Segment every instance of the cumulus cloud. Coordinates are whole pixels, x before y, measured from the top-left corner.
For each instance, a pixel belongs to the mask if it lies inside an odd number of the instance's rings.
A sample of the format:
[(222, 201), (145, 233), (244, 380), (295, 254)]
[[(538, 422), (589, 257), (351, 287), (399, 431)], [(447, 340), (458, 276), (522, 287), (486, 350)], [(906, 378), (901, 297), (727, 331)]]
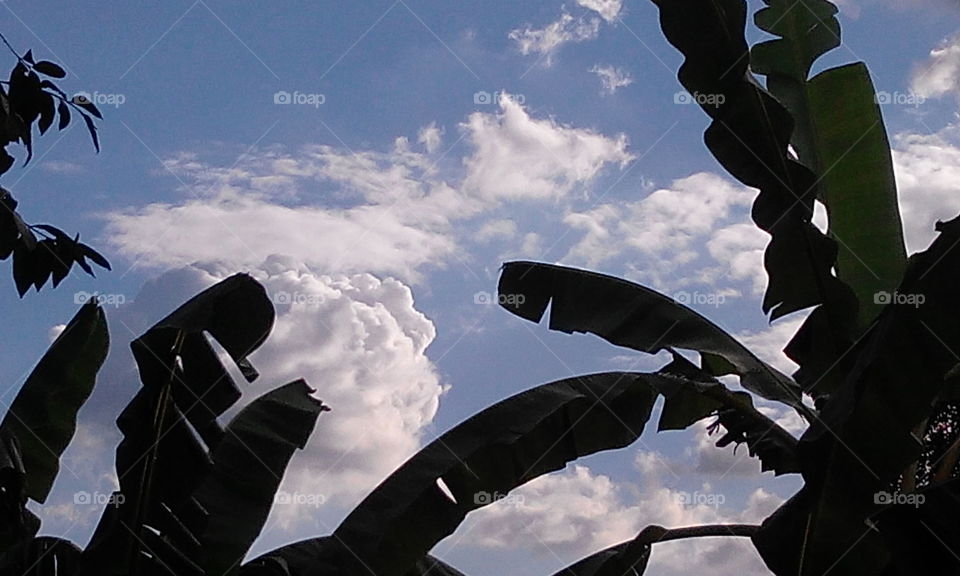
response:
[(286, 254), (319, 270), (343, 273), (367, 272), (394, 276), (406, 282), (419, 282), (424, 266), (442, 266), (459, 247), (454, 223), (481, 215), (505, 202), (558, 200), (589, 184), (608, 164), (623, 166), (632, 159), (625, 136), (608, 137), (594, 131), (563, 125), (553, 119), (533, 119), (521, 105), (507, 96), (500, 99), (498, 112), (471, 114), (460, 127), (472, 151), (462, 159), (462, 172), (441, 177), (429, 155), (441, 144), (442, 132), (434, 123), (423, 128), (417, 137), (428, 153), (414, 151), (406, 139), (398, 137), (390, 151), (345, 151), (323, 145), (310, 145), (292, 153), (273, 147), (248, 153), (229, 168), (206, 160), (194, 153), (182, 153), (167, 159), (163, 167), (178, 178), (185, 198), (182, 202), (165, 202), (107, 214), (107, 242), (138, 266), (161, 269), (203, 261), (226, 260), (236, 268), (255, 265), (273, 254)]
[(603, 19), (609, 23), (616, 21), (620, 15), (623, 5), (623, 0), (577, 0), (577, 4), (583, 7), (597, 12)]
[(936, 134), (919, 134), (905, 133), (897, 135), (893, 140), (893, 157), (906, 244), (909, 253), (926, 249), (937, 235), (934, 227), (937, 220), (949, 220), (960, 214), (960, 136), (956, 127), (950, 127)]
[(555, 54), (562, 45), (569, 43), (577, 43), (595, 39), (598, 35), (601, 22), (600, 18), (577, 18), (564, 11), (559, 19), (542, 28), (534, 28), (529, 25), (509, 31), (509, 38), (515, 42), (522, 55), (538, 54), (548, 67), (552, 64)]
[(609, 65), (602, 65), (596, 64), (588, 70), (597, 75), (601, 83), (601, 94), (606, 95), (612, 95), (620, 88), (627, 86), (633, 83), (634, 81), (630, 74), (620, 68)]
[[(680, 267), (691, 265), (700, 259), (704, 242), (713, 241), (712, 256), (723, 265), (721, 270), (715, 263), (704, 263), (701, 271), (704, 281), (716, 282), (719, 276), (726, 275), (733, 280), (748, 279), (754, 287), (761, 281), (756, 278), (763, 273), (762, 266), (758, 269), (755, 251), (759, 238), (756, 234), (731, 224), (727, 227), (720, 227), (736, 218), (743, 219), (756, 192), (713, 173), (698, 173), (672, 182), (669, 188), (657, 189), (640, 201), (601, 204), (587, 211), (570, 213), (564, 219), (564, 223), (583, 234), (562, 260), (566, 263), (593, 267), (623, 255), (642, 258), (641, 263), (634, 265), (639, 279), (662, 289), (681, 286), (685, 279), (675, 276)], [(738, 258), (737, 265), (731, 269), (726, 258), (742, 248), (750, 250)]]
[(927, 60), (917, 66), (911, 75), (911, 88), (918, 96), (938, 98), (951, 93), (959, 97), (958, 89), (960, 85), (960, 35), (956, 35), (944, 41), (939, 47), (930, 51)]
[[(756, 522), (766, 516), (783, 500), (759, 487), (748, 495), (742, 511), (718, 504), (718, 498), (693, 498), (690, 493), (665, 487), (659, 478), (660, 468), (651, 462), (658, 457), (655, 453), (641, 451), (638, 455), (638, 468), (643, 476), (643, 486), (639, 487), (595, 473), (585, 466), (571, 465), (561, 472), (541, 477), (512, 492), (505, 498), (470, 515), (463, 529), (468, 530), (472, 546), (496, 549), (548, 549), (553, 562), (566, 564), (603, 548), (631, 539), (647, 525), (654, 524), (671, 527), (724, 522)], [(684, 546), (657, 545), (652, 553), (649, 570), (658, 574), (686, 574), (709, 563), (712, 573), (723, 575), (763, 574), (763, 564), (748, 542), (737, 539), (707, 539), (683, 542)], [(706, 483), (698, 494), (717, 496), (714, 488)]]
[(534, 119), (509, 94), (499, 100), (500, 110), (497, 114), (472, 113), (462, 127), (475, 151), (463, 161), (467, 171), (463, 185), (467, 194), (489, 201), (520, 200), (555, 200), (567, 195), (577, 187), (586, 185), (608, 164), (617, 164), (622, 168), (635, 158), (627, 150), (627, 139), (623, 133), (612, 139), (595, 131), (563, 125), (552, 119)]

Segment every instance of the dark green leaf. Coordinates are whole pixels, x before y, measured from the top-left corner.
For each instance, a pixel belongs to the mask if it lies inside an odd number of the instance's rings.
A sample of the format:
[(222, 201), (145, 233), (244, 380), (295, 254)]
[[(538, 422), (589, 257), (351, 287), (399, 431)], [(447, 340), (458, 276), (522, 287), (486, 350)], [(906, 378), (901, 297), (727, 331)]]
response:
[[(596, 452), (627, 446), (639, 437), (650, 414), (656, 395), (654, 385), (662, 380), (658, 375), (627, 373), (603, 373), (558, 381), (528, 390), (488, 408), (441, 436), (407, 461), (360, 503), (334, 532), (335, 543), (317, 560), (351, 573), (374, 573), (380, 576), (402, 576), (440, 540), (453, 532), (470, 511), (489, 504), (514, 488), (546, 473), (562, 469), (568, 461)], [(449, 491), (450, 496), (439, 486), (440, 481)]]
[(64, 539), (54, 537), (40, 536), (25, 542), (0, 557), (0, 574), (14, 574), (18, 576), (74, 576), (82, 552), (74, 543)]
[(66, 72), (58, 65), (49, 61), (41, 61), (33, 64), (33, 69), (38, 72), (47, 76), (60, 79), (66, 77)]
[(57, 108), (59, 117), (58, 130), (62, 130), (68, 126), (70, 121), (70, 111), (68, 106), (65, 101), (61, 100), (59, 103)]
[(91, 117), (84, 114), (80, 114), (83, 118), (87, 128), (95, 147), (95, 150), (99, 153), (100, 150), (99, 141), (97, 134), (97, 129)]
[(0, 425), (0, 433), (9, 433), (16, 437), (23, 448), (23, 457), (26, 473), (26, 494), (37, 502), (44, 502), (59, 471), (59, 459), (75, 433), (77, 413), (92, 392), (97, 374), (106, 356), (109, 344), (106, 321), (102, 310), (92, 301), (81, 308), (41, 359), (21, 388)]
[(40, 115), (38, 123), (38, 128), (41, 135), (45, 133), (52, 124), (55, 117), (55, 110), (56, 106), (54, 102), (54, 98), (50, 95), (44, 92), (40, 93)]
[(320, 413), (328, 408), (309, 395), (313, 392), (302, 379), (267, 393), (253, 401), (234, 417), (212, 455), (214, 468), (194, 496), (211, 517), (199, 539), (204, 552), (204, 564), (208, 574), (224, 574), (239, 565), (262, 528), (272, 506), (279, 483), (295, 450), (304, 447)]
[(77, 106), (88, 112), (97, 118), (102, 120), (102, 116), (100, 112), (93, 102), (89, 100), (86, 96), (80, 94), (73, 97), (73, 103)]
[(614, 344), (653, 354), (669, 347), (686, 349), (721, 357), (735, 367), (744, 387), (768, 399), (780, 401), (795, 407), (801, 407), (799, 387), (789, 378), (763, 362), (726, 332), (698, 313), (657, 292), (618, 278), (577, 269), (531, 262), (511, 262), (505, 264), (500, 278), (498, 290), (504, 308), (525, 319), (538, 323), (551, 305), (550, 329), (566, 332), (587, 332), (595, 334)]

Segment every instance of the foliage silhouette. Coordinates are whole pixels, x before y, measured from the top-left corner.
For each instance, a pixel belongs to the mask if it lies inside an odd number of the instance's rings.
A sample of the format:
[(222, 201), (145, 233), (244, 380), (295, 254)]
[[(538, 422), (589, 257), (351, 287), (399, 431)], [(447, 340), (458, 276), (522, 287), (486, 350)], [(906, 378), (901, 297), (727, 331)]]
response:
[[(67, 77), (62, 67), (50, 61), (35, 61), (31, 50), (20, 56), (1, 34), (0, 39), (17, 59), (7, 82), (0, 82), (0, 175), (7, 173), (16, 161), (6, 148), (12, 144), (21, 144), (26, 150), (25, 166), (33, 158), (33, 131), (35, 122), (40, 135), (44, 135), (58, 117), (58, 130), (66, 129), (71, 120), (71, 109), (83, 119), (97, 152), (100, 148), (94, 118), (103, 119), (94, 103), (81, 94), (71, 98), (51, 80)], [(94, 249), (79, 241), (79, 234), (73, 237), (56, 227), (48, 224), (28, 225), (17, 211), (18, 203), (7, 189), (0, 186), (0, 261), (13, 256), (13, 275), (18, 292), (22, 298), (32, 286), (38, 291), (49, 280), (54, 288), (68, 275), (74, 263), (93, 277), (93, 269), (87, 259), (101, 267), (111, 269), (108, 261)]]
[[(824, 0), (766, 0), (753, 21), (775, 37), (751, 48), (745, 40), (746, 0), (656, 0), (665, 37), (686, 57), (677, 78), (688, 89), (711, 119), (704, 142), (732, 177), (759, 190), (751, 217), (771, 238), (763, 258), (770, 282), (761, 307), (773, 320), (804, 309), (810, 313), (784, 351), (800, 366), (791, 377), (776, 371), (708, 319), (652, 289), (594, 272), (535, 262), (505, 263), (498, 286), (501, 306), (524, 320), (539, 322), (550, 308), (550, 330), (593, 333), (611, 343), (645, 353), (669, 350), (674, 360), (654, 373), (612, 372), (579, 376), (531, 388), (477, 413), (414, 455), (363, 500), (332, 534), (291, 544), (241, 564), (267, 513), (289, 459), (305, 443), (324, 407), (299, 380), (256, 399), (224, 428), (217, 420), (241, 395), (206, 337), (212, 336), (250, 382), (258, 376), (246, 357), (266, 339), (275, 315), (263, 288), (247, 275), (233, 276), (196, 296), (132, 343), (143, 387), (117, 420), (124, 436), (116, 457), (120, 488), (86, 551), (63, 539), (36, 536), (40, 521), (24, 507), (28, 498), (42, 503), (107, 347), (105, 319), (95, 302), (84, 306), (40, 363), (0, 427), (0, 572), (58, 575), (424, 576), (461, 574), (428, 553), (474, 509), (581, 456), (629, 445), (641, 435), (659, 395), (665, 398), (657, 430), (683, 429), (709, 417), (717, 445), (744, 444), (765, 470), (801, 476), (803, 487), (759, 525), (649, 526), (632, 539), (593, 554), (558, 573), (579, 576), (635, 576), (644, 572), (658, 541), (723, 536), (749, 538), (773, 574), (790, 575), (904, 576), (958, 567), (950, 548), (960, 547), (958, 486), (960, 370), (960, 301), (954, 288), (960, 284), (960, 217), (937, 225), (938, 236), (927, 249), (906, 259), (889, 145), (866, 66), (856, 62), (809, 75), (817, 58), (840, 44), (836, 6)], [(755, 395), (797, 412), (809, 425), (798, 440), (754, 406)], [(830, 227), (824, 233), (811, 223), (817, 201), (826, 208)], [(916, 307), (880, 295), (887, 293), (924, 297)], [(743, 390), (732, 390), (717, 378), (736, 375)], [(678, 353), (679, 348), (699, 355), (699, 364)], [(37, 62), (37, 73), (57, 71)]]

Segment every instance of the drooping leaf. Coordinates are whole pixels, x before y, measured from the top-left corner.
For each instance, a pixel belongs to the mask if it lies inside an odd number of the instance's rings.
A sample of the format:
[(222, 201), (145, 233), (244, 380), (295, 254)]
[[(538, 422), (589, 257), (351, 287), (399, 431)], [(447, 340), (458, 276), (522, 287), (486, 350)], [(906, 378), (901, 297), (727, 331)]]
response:
[(726, 332), (698, 313), (655, 291), (614, 277), (572, 268), (532, 262), (509, 262), (504, 265), (498, 288), (503, 307), (520, 317), (538, 323), (550, 305), (550, 329), (566, 332), (587, 332), (595, 334), (614, 344), (653, 354), (669, 347), (686, 349), (723, 358), (735, 368), (745, 388), (764, 397), (803, 409), (798, 386), (790, 378), (763, 362)]
[(482, 411), (428, 445), (400, 467), (351, 512), (334, 533), (334, 544), (325, 548), (316, 562), (337, 567), (344, 574), (371, 572), (381, 576), (402, 576), (441, 539), (452, 533), (470, 511), (494, 502), (511, 490), (543, 474), (561, 469), (570, 460), (603, 450), (624, 447), (637, 439), (649, 417), (656, 395), (653, 385), (661, 379), (653, 374), (605, 373), (566, 379), (530, 389)]
[[(174, 565), (175, 575), (202, 574), (200, 538), (211, 514), (200, 505), (195, 493), (216, 466), (212, 456), (226, 435), (216, 419), (238, 400), (240, 392), (205, 335), (208, 334), (220, 344), (250, 382), (258, 376), (246, 357), (264, 342), (274, 322), (274, 309), (263, 287), (248, 275), (236, 274), (203, 291), (156, 324), (131, 344), (143, 386), (117, 420), (124, 438), (117, 450), (117, 470), (123, 502), (107, 508), (83, 557), (83, 574), (128, 573), (136, 563), (157, 571), (164, 565)], [(251, 527), (234, 527), (243, 534)]]
[(84, 114), (80, 114), (83, 118), (91, 138), (95, 147), (96, 153), (100, 151), (99, 141), (97, 133), (97, 129), (91, 117)]
[(59, 118), (58, 130), (62, 130), (68, 126), (70, 121), (70, 112), (69, 107), (65, 101), (61, 100), (58, 105), (57, 109)]
[(302, 379), (267, 393), (254, 401), (234, 417), (212, 455), (213, 469), (195, 494), (195, 499), (211, 515), (199, 540), (203, 550), (204, 566), (208, 574), (225, 574), (238, 566), (260, 532), (274, 502), (276, 492), (293, 452), (304, 447), (320, 413), (328, 408), (309, 395), (313, 392)]
[[(552, 576), (600, 576), (603, 570), (611, 571), (618, 576), (641, 576), (645, 573), (651, 550), (649, 546), (644, 549), (630, 546), (632, 542), (628, 541), (599, 551), (568, 566), (557, 572)], [(627, 558), (624, 553), (640, 550), (640, 554), (630, 554), (634, 557)]]
[[(334, 568), (328, 565), (320, 564), (318, 560), (326, 556), (328, 547), (332, 547), (330, 535), (289, 544), (267, 553), (245, 564), (241, 569), (237, 576), (306, 576), (318, 574), (331, 574)], [(464, 576), (463, 573), (435, 557), (428, 555), (417, 561), (411, 569), (402, 576)]]
[(105, 359), (109, 346), (109, 337), (103, 310), (92, 300), (82, 307), (46, 352), (24, 383), (0, 424), (0, 434), (9, 434), (16, 437), (22, 449), (25, 472), (25, 489), (28, 496), (39, 503), (45, 502), (59, 471), (59, 459), (75, 433), (77, 414), (93, 390), (97, 374)]

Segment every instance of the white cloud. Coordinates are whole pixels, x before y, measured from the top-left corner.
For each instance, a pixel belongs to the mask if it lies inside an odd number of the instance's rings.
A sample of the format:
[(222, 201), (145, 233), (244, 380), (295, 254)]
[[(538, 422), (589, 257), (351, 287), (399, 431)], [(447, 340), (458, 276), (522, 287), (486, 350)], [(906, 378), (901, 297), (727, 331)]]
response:
[(949, 220), (957, 216), (960, 211), (960, 138), (957, 127), (950, 127), (936, 134), (899, 134), (894, 139), (893, 159), (898, 186), (899, 200), (907, 248), (909, 253), (925, 250), (937, 235), (934, 226), (937, 220)]
[(506, 95), (500, 99), (500, 114), (473, 113), (461, 127), (467, 131), (469, 141), (474, 147), (474, 152), (464, 160), (466, 175), (463, 186), (467, 194), (489, 201), (530, 199), (541, 200), (562, 198), (577, 187), (586, 185), (609, 163), (619, 164), (621, 168), (635, 158), (627, 151), (627, 139), (623, 134), (610, 138), (588, 129), (580, 129), (560, 124), (553, 119), (535, 120), (513, 99)]
[(783, 349), (792, 338), (809, 314), (809, 310), (778, 320), (763, 330), (757, 331), (749, 331), (737, 333), (735, 337), (750, 350), (767, 363), (784, 373), (789, 374), (796, 370), (798, 366), (783, 353)]
[(710, 255), (718, 262), (723, 263), (723, 272), (735, 280), (749, 280), (753, 295), (763, 294), (766, 286), (767, 277), (763, 263), (763, 255), (770, 237), (753, 223), (739, 223), (727, 226), (716, 231), (707, 242), (707, 249)]
[(597, 75), (601, 82), (601, 94), (606, 95), (612, 95), (620, 88), (625, 87), (633, 83), (634, 81), (630, 74), (620, 68), (615, 67), (611, 65), (602, 65), (596, 64), (588, 70)]
[(917, 67), (913, 72), (911, 79), (911, 89), (918, 95), (925, 98), (931, 97), (938, 98), (950, 93), (959, 96), (958, 89), (960, 89), (960, 36), (955, 36), (943, 42), (939, 47), (930, 51), (928, 59)]
[[(748, 496), (744, 509), (739, 511), (690, 498), (690, 494), (663, 486), (658, 477), (659, 471), (655, 453), (639, 452), (638, 467), (643, 473), (644, 485), (639, 488), (627, 483), (619, 483), (605, 475), (593, 473), (587, 466), (571, 465), (561, 472), (540, 477), (513, 492), (506, 498), (471, 514), (461, 530), (467, 531), (471, 544), (481, 547), (500, 549), (527, 549), (533, 552), (549, 551), (548, 557), (556, 564), (566, 564), (606, 547), (631, 539), (647, 525), (658, 524), (669, 528), (707, 523), (756, 522), (766, 516), (783, 501), (760, 487)], [(678, 545), (659, 544), (654, 547), (648, 571), (658, 574), (688, 574), (709, 564), (712, 573), (720, 576), (765, 573), (762, 562), (746, 538), (717, 538), (681, 541)], [(706, 483), (699, 494), (717, 496), (715, 490)]]
[(712, 264), (703, 270), (704, 278), (714, 283), (719, 275), (726, 275), (733, 280), (750, 279), (752, 286), (759, 281), (755, 278), (763, 273), (762, 266), (756, 271), (756, 257), (752, 252), (739, 257), (737, 266), (730, 268), (726, 259), (731, 251), (746, 248), (754, 251), (757, 236), (733, 225), (720, 229), (721, 225), (732, 221), (735, 216), (743, 218), (756, 192), (712, 173), (698, 173), (674, 181), (669, 188), (658, 189), (639, 201), (602, 204), (588, 211), (568, 214), (563, 222), (584, 234), (562, 260), (567, 264), (593, 267), (625, 254), (642, 258), (642, 264), (635, 264), (638, 279), (661, 289), (678, 287), (689, 281), (677, 275), (679, 267), (695, 264), (702, 255), (702, 242), (713, 241), (712, 256), (722, 264), (722, 271)]
[(445, 180), (427, 155), (439, 145), (442, 132), (434, 123), (421, 129), (418, 139), (429, 152), (413, 151), (406, 138), (398, 138), (389, 152), (363, 150), (355, 153), (321, 145), (306, 146), (293, 154), (273, 147), (246, 154), (230, 168), (204, 161), (197, 154), (183, 153), (166, 160), (163, 167), (178, 178), (186, 199), (179, 203), (166, 202), (107, 214), (106, 242), (138, 266), (160, 269), (223, 259), (236, 268), (254, 266), (274, 254), (284, 254), (322, 271), (344, 273), (366, 272), (395, 276), (407, 282), (419, 282), (423, 266), (443, 266), (459, 247), (455, 223), (484, 214), (505, 202), (558, 200), (581, 188), (586, 189), (608, 163), (623, 166), (632, 159), (625, 135), (609, 138), (595, 131), (563, 125), (552, 119), (534, 119), (514, 99), (503, 97), (497, 113), (473, 113), (460, 127), (473, 150), (462, 159), (462, 172)]
[(418, 142), (424, 145), (427, 152), (431, 154), (438, 150), (441, 143), (444, 132), (442, 128), (438, 128), (435, 122), (431, 122), (430, 124), (422, 128), (418, 134)]
[(598, 36), (601, 20), (597, 18), (575, 18), (565, 11), (558, 20), (540, 29), (533, 28), (529, 26), (512, 30), (509, 34), (509, 38), (514, 41), (523, 55), (538, 54), (544, 58), (547, 66), (552, 65), (554, 55), (561, 46), (567, 43), (577, 43), (594, 39)]
[(577, 4), (585, 8), (595, 11), (607, 22), (611, 23), (617, 20), (622, 10), (623, 0), (577, 0)]
[(514, 220), (506, 219), (497, 219), (485, 222), (475, 234), (474, 238), (477, 242), (486, 243), (498, 238), (502, 238), (509, 239), (515, 237), (517, 233), (517, 225)]

